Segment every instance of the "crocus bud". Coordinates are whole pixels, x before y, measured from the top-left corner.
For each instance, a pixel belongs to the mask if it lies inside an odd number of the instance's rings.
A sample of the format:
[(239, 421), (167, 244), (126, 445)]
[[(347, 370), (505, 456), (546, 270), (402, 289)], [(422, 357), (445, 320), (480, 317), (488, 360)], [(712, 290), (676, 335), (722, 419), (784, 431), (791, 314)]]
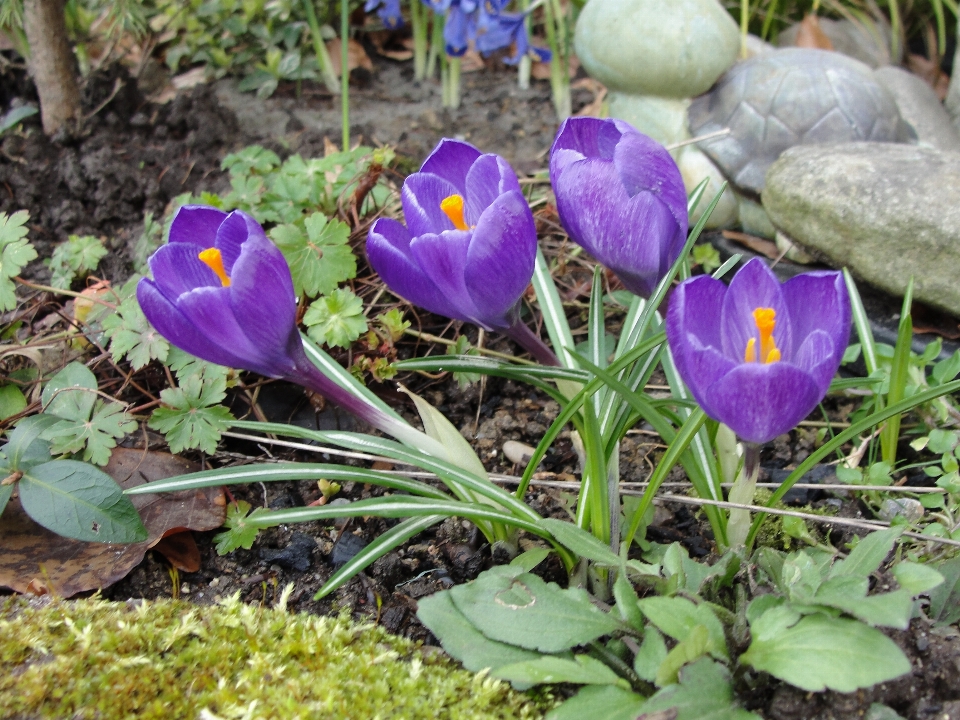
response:
[(178, 348), (207, 361), (301, 384), (319, 393), (379, 429), (401, 439), (409, 438), (414, 429), (347, 391), (322, 374), (306, 356), (296, 322), (297, 303), (289, 267), (281, 252), (265, 235), (258, 222), (239, 210), (229, 214), (207, 206), (182, 206), (172, 222), (168, 243), (157, 250), (148, 262), (154, 279), (144, 278), (138, 284), (137, 297), (144, 314), (158, 332)]
[(519, 300), (529, 284), (535, 265), (537, 238), (533, 216), (522, 193), (515, 172), (503, 158), (495, 154), (484, 154), (466, 142), (443, 138), (418, 172), (408, 176), (403, 185), (401, 197), (406, 226), (391, 218), (381, 218), (370, 228), (366, 245), (368, 260), (394, 294), (435, 313), (506, 333), (545, 362), (556, 363), (555, 357), (519, 321)]
[(781, 285), (763, 261), (756, 257), (743, 266), (728, 286), (706, 275), (684, 280), (671, 295), (666, 324), (667, 338), (680, 375), (707, 416), (731, 427), (743, 441), (762, 444), (793, 428), (811, 412), (824, 397), (849, 341), (851, 314), (849, 299), (841, 273), (825, 271), (800, 274)]
[(570, 237), (616, 274), (626, 288), (637, 295), (648, 297), (678, 257), (685, 243), (688, 227), (687, 198), (681, 175), (674, 161), (663, 146), (621, 120), (571, 116), (561, 125), (551, 149), (550, 174), (561, 222)]

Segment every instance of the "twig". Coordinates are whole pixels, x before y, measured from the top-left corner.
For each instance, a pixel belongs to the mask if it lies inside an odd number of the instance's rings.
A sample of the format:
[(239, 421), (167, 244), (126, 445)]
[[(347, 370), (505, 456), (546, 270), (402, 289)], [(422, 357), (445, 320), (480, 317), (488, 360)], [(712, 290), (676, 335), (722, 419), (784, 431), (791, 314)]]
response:
[[(441, 344), (448, 346), (456, 346), (457, 342), (430, 334), (408, 328), (404, 332), (408, 335), (430, 342)], [(478, 347), (477, 349), (480, 354), (498, 358), (521, 364), (534, 365), (538, 363), (512, 355)]]

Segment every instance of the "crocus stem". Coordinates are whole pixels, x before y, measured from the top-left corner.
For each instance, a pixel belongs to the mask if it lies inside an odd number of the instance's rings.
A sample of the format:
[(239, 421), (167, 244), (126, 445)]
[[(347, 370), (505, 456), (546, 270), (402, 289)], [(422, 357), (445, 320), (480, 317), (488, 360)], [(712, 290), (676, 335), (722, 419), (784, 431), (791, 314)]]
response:
[(541, 365), (560, 366), (560, 362), (554, 352), (524, 323), (518, 319), (508, 328), (500, 331), (505, 335), (513, 340), (532, 355)]
[[(520, 60), (518, 67), (518, 87), (525, 90), (529, 89), (532, 65), (532, 58), (528, 55), (524, 55)], [(529, 6), (529, 0), (520, 0), (519, 8), (522, 12), (526, 12)], [(531, 19), (528, 13), (524, 21), (525, 29), (529, 37), (531, 23)]]
[(309, 28), (317, 62), (321, 77), (327, 89), (334, 94), (338, 94), (340, 90), (335, 72), (333, 71), (332, 62), (322, 37), (320, 28), (313, 5), (314, 0), (303, 0), (303, 5)]
[(449, 72), (448, 76), (449, 86), (449, 93), (448, 97), (449, 103), (448, 107), (452, 109), (457, 109), (460, 105), (461, 58), (457, 57), (449, 57), (448, 62)]
[(552, 53), (551, 62), (551, 84), (553, 101), (559, 120), (563, 121), (572, 114), (567, 57), (565, 22), (560, 5), (552, 0), (548, 0), (544, 4), (545, 22), (548, 44)]
[[(744, 442), (743, 447), (743, 465), (736, 481), (730, 491), (728, 496), (729, 502), (743, 504), (753, 504), (757, 479), (759, 472), (759, 445)], [(727, 528), (727, 535), (731, 547), (740, 547), (744, 545), (751, 524), (750, 511), (741, 509), (731, 509)]]
[(417, 82), (425, 79), (427, 66), (427, 24), (426, 9), (419, 0), (413, 0), (410, 7), (411, 13), (411, 21), (414, 49), (414, 77)]
[(437, 15), (431, 11), (430, 16), (432, 19), (432, 33), (427, 62), (425, 77), (430, 78), (434, 76), (436, 70), (436, 66), (444, 46), (443, 35), (444, 24)]
[(341, 0), (341, 98), (342, 120), (342, 150), (345, 152), (349, 151), (350, 130), (349, 117), (349, 68), (348, 64), (349, 54), (349, 0)]
[(747, 41), (749, 18), (750, 11), (749, 6), (749, 0), (741, 0), (740, 21), (740, 26), (741, 44), (740, 55), (741, 59), (746, 59), (748, 56)]

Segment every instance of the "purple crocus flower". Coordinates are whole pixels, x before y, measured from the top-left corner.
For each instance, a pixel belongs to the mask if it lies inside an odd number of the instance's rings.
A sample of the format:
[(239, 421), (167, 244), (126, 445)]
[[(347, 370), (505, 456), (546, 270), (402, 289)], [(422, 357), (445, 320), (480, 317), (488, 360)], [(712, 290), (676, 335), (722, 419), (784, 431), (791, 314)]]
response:
[(295, 382), (314, 390), (372, 425), (402, 440), (421, 433), (345, 390), (321, 373), (305, 354), (296, 321), (297, 302), (287, 261), (253, 218), (240, 210), (228, 214), (208, 206), (188, 205), (179, 209), (171, 225), (168, 242), (148, 260), (153, 277), (141, 279), (137, 287), (137, 297), (143, 312), (155, 329), (176, 347), (206, 361)]
[(367, 0), (364, 6), (364, 12), (370, 13), (376, 8), (378, 16), (386, 28), (392, 30), (402, 27), (404, 23), (401, 15), (400, 0)]
[(509, 0), (422, 0), (436, 13), (445, 15), (444, 33), (445, 51), (450, 57), (462, 57), (467, 50), (470, 41), (474, 41), (479, 52), (485, 56), (516, 43), (516, 50), (513, 56), (503, 59), (506, 64), (517, 64), (528, 52), (537, 60), (545, 62), (550, 60), (551, 54), (549, 50), (530, 46), (525, 22), (526, 13), (507, 13), (501, 12)]
[(744, 265), (728, 286), (706, 275), (684, 280), (671, 295), (666, 324), (667, 338), (679, 372), (706, 415), (729, 426), (744, 441), (760, 445), (793, 428), (811, 412), (823, 398), (839, 366), (849, 338), (851, 319), (849, 299), (841, 273), (825, 271), (800, 274), (781, 285), (763, 261), (756, 257)]
[(544, 362), (556, 363), (556, 358), (519, 319), (519, 300), (529, 284), (535, 264), (537, 237), (533, 216), (519, 186), (515, 172), (503, 158), (495, 154), (483, 154), (469, 143), (443, 138), (418, 171), (404, 181), (401, 196), (406, 226), (391, 218), (379, 218), (369, 230), (366, 249), (370, 264), (394, 293), (434, 313), (477, 324), (487, 330), (504, 332)]
[(685, 242), (688, 228), (687, 197), (679, 170), (664, 147), (621, 120), (572, 116), (562, 123), (551, 150), (550, 173), (560, 219), (569, 236), (615, 273), (627, 289), (640, 296), (648, 297), (678, 257)]

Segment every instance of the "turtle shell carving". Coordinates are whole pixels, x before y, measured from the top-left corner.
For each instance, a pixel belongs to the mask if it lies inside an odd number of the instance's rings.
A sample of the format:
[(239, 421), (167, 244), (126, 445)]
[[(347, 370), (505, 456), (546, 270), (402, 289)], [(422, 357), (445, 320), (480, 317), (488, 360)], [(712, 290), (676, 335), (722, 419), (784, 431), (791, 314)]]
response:
[(689, 126), (694, 137), (729, 129), (729, 134), (699, 144), (731, 181), (741, 189), (759, 193), (763, 188), (766, 171), (782, 152), (794, 145), (860, 141), (905, 142), (911, 139), (912, 131), (902, 119), (893, 96), (875, 80), (869, 67), (854, 59), (835, 52), (801, 48), (788, 48), (753, 57), (734, 65), (709, 92), (694, 99), (689, 109)]

